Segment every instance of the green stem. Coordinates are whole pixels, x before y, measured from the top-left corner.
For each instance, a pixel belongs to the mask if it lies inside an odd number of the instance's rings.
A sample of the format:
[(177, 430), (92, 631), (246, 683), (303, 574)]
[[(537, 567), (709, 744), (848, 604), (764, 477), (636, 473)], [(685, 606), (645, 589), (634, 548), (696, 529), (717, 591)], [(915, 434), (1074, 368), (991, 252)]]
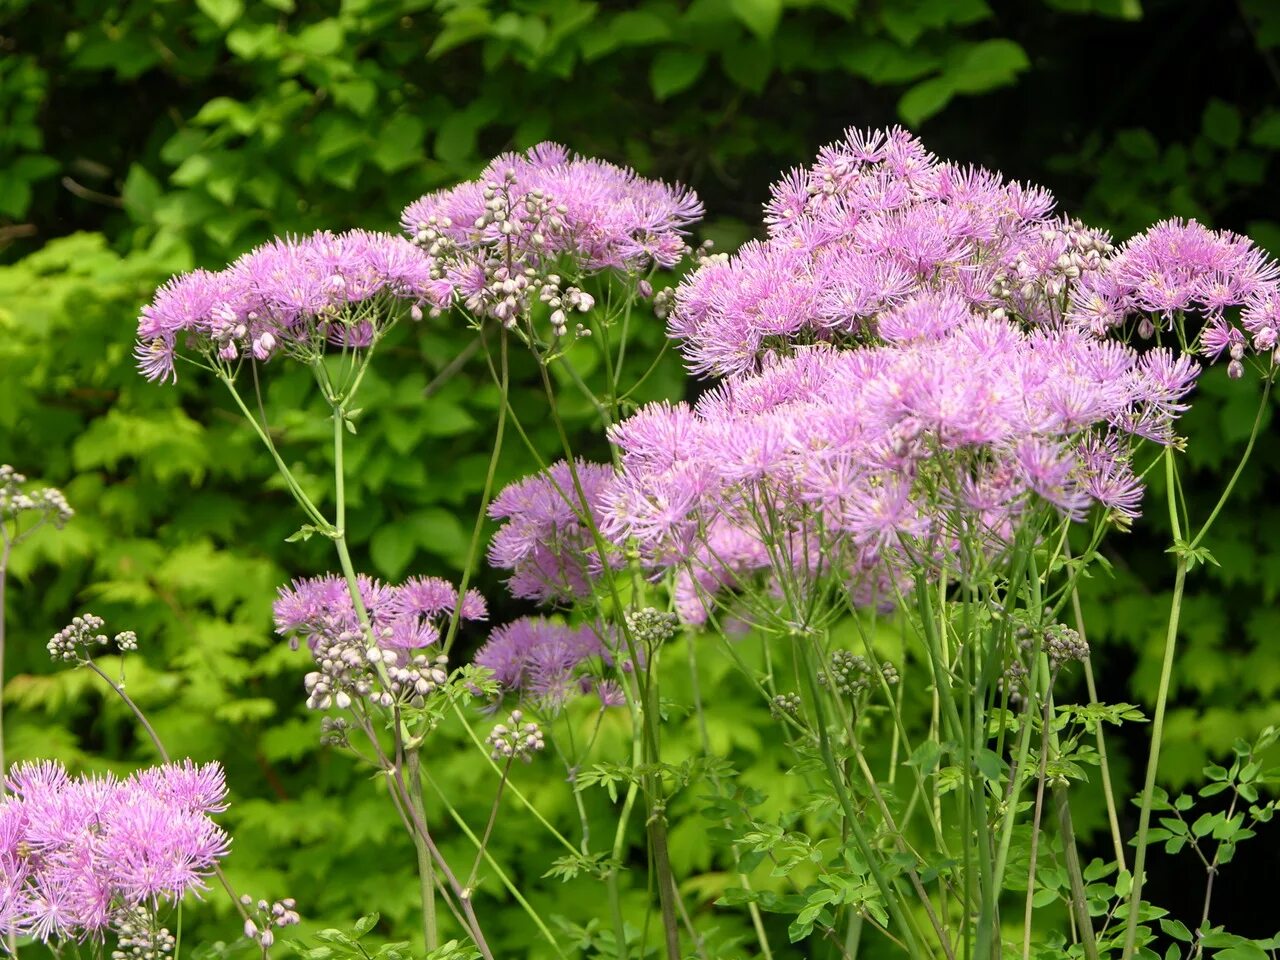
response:
[(1036, 876), (1049, 746), (1049, 730), (1052, 719), (1052, 672), (1049, 681), (1049, 689), (1044, 698), (1041, 717), (1041, 747), (1032, 825), (1024, 915), (1023, 947), (1022, 960), (1029, 960), (1030, 955)]
[(473, 890), (480, 866), (487, 851), (487, 846), (495, 824), (504, 790), (508, 782), (511, 766), (514, 759), (514, 754), (506, 760), (501, 777), (477, 851), (477, 855), (467, 879), (464, 884), (464, 888), (469, 892)]
[(566, 955), (556, 939), (529, 902), (521, 893), (519, 889), (468, 825), (440, 788), (431, 778), (427, 776), (426, 780), (436, 794), (445, 810), (469, 839), (483, 855), (484, 859), (493, 870), (503, 885), (531, 919), (540, 932), (560, 958), (567, 960)]
[(1194, 550), (1201, 542), (1225, 505), (1250, 459), (1266, 411), (1273, 382), (1270, 377), (1266, 381), (1261, 402), (1244, 452), (1225, 489), (1200, 530), (1189, 545), (1188, 550)]
[[(695, 639), (687, 632), (685, 636), (690, 668), (691, 693), (698, 722), (699, 735), (704, 756), (711, 757), (712, 753), (710, 740), (700, 688), (700, 682)], [(748, 901), (748, 910), (764, 960), (774, 960), (771, 947), (758, 904), (753, 901)], [(734, 860), (735, 868), (739, 868), (737, 874), (738, 880), (745, 890), (751, 891), (750, 878), (740, 870), (740, 858), (736, 845), (730, 843), (730, 851)], [(710, 778), (718, 794), (721, 790), (721, 783), (718, 775), (713, 773)], [(724, 825), (729, 827), (729, 821), (725, 820)]]
[(265, 428), (250, 411), (235, 387), (234, 381), (224, 375), (220, 375), (235, 402), (270, 454), (292, 495), (312, 522), (316, 524), (322, 532), (328, 533), (331, 528), (327, 520), (302, 488), (290, 469), (284, 462)]
[[(668, 960), (680, 960), (679, 925), (675, 900), (678, 894), (669, 859), (665, 806), (661, 777), (650, 774), (643, 778), (648, 814), (646, 825), (654, 861)], [(600, 557), (604, 579), (617, 610), (621, 612), (622, 606), (603, 538), (595, 522), (576, 465), (567, 432), (558, 411), (554, 390), (546, 363), (540, 360), (539, 369), (551, 416), (566, 456), (566, 464), (588, 528)], [(640, 684), (642, 729), (646, 763), (657, 765), (660, 761), (660, 743), (656, 721), (658, 714), (657, 684), (652, 672), (655, 666), (651, 655), (645, 662), (644, 681)], [(631, 634), (623, 618), (620, 630), (635, 664), (641, 664)]]
[(807, 682), (810, 700), (813, 705), (821, 755), (845, 817), (845, 822), (863, 860), (866, 864), (881, 895), (887, 912), (900, 929), (909, 954), (914, 957), (923, 956), (909, 920), (899, 901), (897, 893), (889, 883), (879, 865), (877, 856), (862, 828), (861, 821), (845, 786), (843, 775), (831, 745), (826, 714), (817, 677), (817, 668), (805, 637), (797, 638), (797, 645), (804, 668), (803, 673)]
[(1087, 960), (1098, 960), (1099, 956), (1092, 918), (1089, 911), (1086, 889), (1077, 846), (1066, 784), (1058, 783), (1052, 788), (1053, 798), (1055, 804), (1071, 890), (1071, 903)]
[(442, 652), (447, 655), (455, 641), (461, 617), (462, 603), (477, 563), (488, 508), (491, 500), (498, 463), (501, 457), (509, 397), (509, 373), (507, 333), (504, 328), (501, 333), (500, 354), (500, 401), (494, 443), (488, 466), (479, 509), (477, 513), (472, 535), (458, 590), (458, 601), (454, 607), (442, 646)]
[[(1132, 885), (1128, 903), (1122, 960), (1129, 960), (1135, 953), (1141, 901), (1148, 846), (1151, 811), (1159, 763), (1164, 723), (1175, 653), (1187, 568), (1186, 553), (1180, 552), (1177, 556), (1174, 587), (1152, 728), (1150, 750), (1141, 800)], [(1181, 528), (1175, 503), (1174, 464), (1172, 450), (1166, 449), (1166, 475), (1171, 523), (1175, 542), (1181, 540)]]
[[(552, 825), (538, 809), (512, 781), (508, 780), (505, 791), (515, 797), (554, 838), (565, 847), (569, 853), (576, 856), (579, 852), (577, 847)], [(472, 728), (460, 706), (455, 703), (454, 711), (472, 742), (486, 759), (493, 770), (502, 778), (504, 770), (493, 760), (490, 751)]]
[[(436, 880), (434, 867), (429, 850), (416, 829), (412, 831), (418, 868), (423, 917), (424, 941), (428, 952), (436, 950), (440, 946), (438, 916), (435, 888)], [(406, 756), (408, 774), (409, 798), (419, 816), (426, 820), (425, 803), (421, 787), (422, 780), (420, 750), (410, 749)]]

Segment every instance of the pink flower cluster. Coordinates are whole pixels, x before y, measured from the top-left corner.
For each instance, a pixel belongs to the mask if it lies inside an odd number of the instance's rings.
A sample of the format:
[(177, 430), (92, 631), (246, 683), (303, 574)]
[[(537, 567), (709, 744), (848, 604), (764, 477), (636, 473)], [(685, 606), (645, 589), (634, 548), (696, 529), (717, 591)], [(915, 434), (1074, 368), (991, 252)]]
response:
[(42, 941), (101, 940), (108, 931), (130, 921), (137, 910), (153, 911), (178, 902), (187, 892), (203, 890), (206, 878), (229, 849), (229, 838), (209, 817), (226, 809), (225, 777), (219, 764), (196, 765), (189, 761), (146, 769), (122, 780), (112, 776), (71, 778), (60, 764), (47, 761), (19, 765), (11, 771), (8, 782), (11, 794), (0, 800), (0, 931), (32, 936)]
[(768, 239), (748, 244), (732, 256), (711, 257), (678, 288), (668, 333), (680, 341), (691, 371), (724, 375), (751, 371), (772, 350), (806, 342), (874, 342), (880, 315), (923, 294), (945, 294), (967, 306), (988, 310), (1015, 308), (1035, 321), (1052, 319), (1068, 280), (1094, 268), (1109, 247), (1105, 235), (1050, 216), (1055, 201), (1046, 190), (1008, 182), (988, 171), (938, 161), (915, 137), (897, 127), (887, 132), (848, 131), (845, 139), (822, 150), (812, 167), (794, 170), (774, 187), (766, 211)]
[(573, 627), (542, 618), (524, 617), (495, 629), (475, 657), (475, 663), (493, 671), (496, 680), (504, 691), (518, 694), (544, 708), (556, 710), (574, 694), (595, 692), (604, 707), (618, 705), (625, 701), (621, 689), (615, 681), (597, 676), (592, 666), (614, 663), (613, 655), (590, 624)]
[[(1259, 353), (1275, 351), (1280, 327), (1280, 267), (1247, 238), (1227, 231), (1213, 231), (1196, 222), (1172, 219), (1160, 222), (1127, 242), (1072, 290), (1067, 319), (1102, 336), (1138, 317), (1140, 334), (1146, 337), (1171, 328), (1178, 314), (1196, 315), (1208, 320), (1198, 340), (1202, 353), (1214, 360), (1229, 352), (1231, 375), (1243, 374), (1242, 359), (1247, 346)], [(1232, 323), (1226, 311), (1239, 307), (1238, 325)]]
[[(672, 266), (688, 250), (683, 233), (702, 216), (703, 207), (691, 190), (638, 176), (634, 171), (600, 160), (573, 156), (563, 146), (545, 142), (523, 153), (498, 155), (475, 180), (424, 196), (407, 207), (400, 222), (408, 235), (437, 252), (448, 251), (459, 259), (449, 270), (457, 283), (465, 288), (469, 269), (493, 247), (509, 248), (517, 260), (541, 263), (569, 255), (577, 271), (596, 272), (607, 268), (635, 272), (654, 264)], [(497, 219), (490, 214), (501, 209), (506, 215)]]
[(676, 570), (681, 611), (687, 619), (701, 620), (706, 599), (723, 586), (737, 586), (761, 570), (773, 584), (796, 580), (798, 589), (835, 573), (861, 602), (892, 599), (892, 586), (917, 565), (960, 552), (961, 539), (994, 551), (1003, 549), (1032, 504), (1047, 501), (1068, 517), (1080, 518), (1096, 503), (1120, 519), (1135, 516), (1143, 488), (1129, 461), (1134, 437), (1170, 442), (1173, 422), (1196, 378), (1196, 363), (1159, 348), (1140, 355), (1126, 347), (1064, 328), (1026, 333), (1011, 321), (973, 315), (961, 301), (939, 301), (929, 316), (948, 315), (941, 329), (890, 312), (882, 320), (900, 342), (843, 351), (819, 344), (766, 364), (759, 374), (731, 378), (692, 406), (659, 404), (647, 407), (611, 431), (622, 454), (622, 468), (604, 496), (604, 528), (614, 541), (632, 543), (650, 570)]
[[(488, 554), (491, 566), (513, 571), (507, 585), (514, 596), (525, 599), (566, 600), (587, 597), (604, 567), (590, 526), (599, 529), (602, 519), (601, 504), (614, 475), (610, 466), (579, 461), (575, 465), (581, 497), (567, 462), (560, 460), (543, 473), (536, 474), (508, 486), (493, 500), (488, 513), (496, 520), (506, 521), (495, 535)], [(618, 557), (609, 557), (608, 563), (618, 565)]]
[[(503, 492), (492, 562), (513, 570), (516, 595), (552, 602), (586, 597), (603, 567), (582, 523), (588, 509), (616, 557), (630, 552), (653, 577), (674, 574), (679, 608), (686, 619), (702, 620), (717, 592), (754, 583), (793, 606), (836, 583), (859, 603), (889, 602), (905, 578), (969, 564), (1006, 550), (1040, 503), (1075, 521), (1093, 510), (1122, 526), (1138, 514), (1144, 486), (1132, 460), (1141, 441), (1168, 444), (1201, 368), (1195, 354), (1230, 354), (1235, 376), (1245, 349), (1275, 350), (1280, 320), (1277, 266), (1244, 238), (1168, 220), (1115, 250), (1106, 235), (1053, 213), (1053, 197), (990, 173), (938, 160), (907, 132), (853, 132), (776, 185), (765, 212), (769, 236), (729, 257), (706, 257), (677, 291), (668, 326), (692, 370), (728, 378), (694, 405), (652, 404), (611, 430), (621, 467), (582, 467), (591, 484), (585, 504), (562, 478), (533, 477)], [(1170, 342), (1191, 350), (1129, 345), (1107, 335), (1133, 317), (1144, 337), (1191, 313), (1205, 319), (1202, 329), (1182, 325)]]
[[(397, 586), (390, 586), (377, 579), (362, 575), (358, 579), (360, 595), (380, 648), (401, 654), (433, 645), (440, 640), (442, 626), (452, 617), (458, 601), (458, 591), (453, 585), (438, 577), (414, 577)], [(274, 607), (275, 624), (278, 633), (291, 639), (295, 645), (304, 640), (313, 651), (321, 639), (335, 640), (346, 635), (361, 636), (362, 630), (345, 578), (330, 575), (294, 581), (291, 586), (280, 588)], [(472, 588), (462, 597), (459, 618), (466, 621), (481, 621), (487, 618), (487, 606), (481, 594)]]
[(246, 355), (263, 362), (282, 351), (315, 351), (326, 341), (354, 347), (367, 346), (384, 318), (377, 310), (356, 314), (352, 306), (381, 297), (410, 302), (417, 311), (425, 304), (437, 307), (446, 301), (448, 292), (432, 279), (431, 263), (414, 244), (396, 235), (355, 230), (340, 234), (320, 232), (303, 237), (277, 238), (252, 250), (220, 272), (197, 270), (174, 277), (160, 288), (140, 315), (136, 356), (141, 372), (150, 380), (176, 380), (175, 360), (180, 346), (189, 343), (228, 362)]

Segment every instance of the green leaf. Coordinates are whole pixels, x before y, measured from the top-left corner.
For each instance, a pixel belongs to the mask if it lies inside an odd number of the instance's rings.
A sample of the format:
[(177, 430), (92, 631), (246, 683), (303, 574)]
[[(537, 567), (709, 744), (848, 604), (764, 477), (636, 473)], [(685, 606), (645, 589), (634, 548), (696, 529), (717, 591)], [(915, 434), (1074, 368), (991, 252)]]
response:
[(1013, 83), (1018, 74), (1027, 69), (1030, 65), (1027, 55), (1017, 43), (1004, 39), (994, 39), (971, 45), (965, 49), (945, 71), (955, 92), (967, 94), (980, 93)]
[(907, 125), (915, 127), (940, 111), (949, 103), (953, 95), (954, 87), (949, 80), (943, 77), (934, 77), (914, 85), (898, 100), (897, 111)]
[(392, 173), (421, 162), (424, 156), (423, 144), (426, 131), (426, 125), (420, 118), (405, 114), (399, 114), (391, 119), (383, 128), (372, 156), (374, 163), (386, 173)]
[(646, 45), (669, 39), (673, 31), (668, 19), (646, 10), (639, 10), (627, 10), (616, 15), (610, 24), (609, 31), (614, 46), (633, 46)]
[(1212, 142), (1226, 149), (1231, 149), (1237, 146), (1242, 135), (1243, 125), (1239, 109), (1221, 100), (1214, 98), (1206, 105), (1202, 118), (1202, 128), (1205, 134)]
[(354, 925), (354, 931), (357, 939), (364, 936), (376, 926), (380, 919), (380, 914), (375, 912), (359, 918)]
[(762, 92), (773, 69), (773, 53), (771, 48), (757, 41), (742, 43), (735, 43), (721, 53), (722, 66), (726, 75), (737, 85), (755, 93)]
[(370, 540), (369, 548), (370, 556), (379, 572), (388, 579), (397, 580), (405, 573), (418, 547), (418, 536), (413, 528), (403, 522), (390, 522), (375, 531)]
[(662, 50), (654, 59), (650, 66), (650, 85), (656, 99), (662, 101), (687, 89), (694, 84), (705, 68), (707, 61), (707, 55), (701, 51), (677, 48)]
[(1270, 960), (1268, 953), (1253, 943), (1246, 942), (1212, 953), (1213, 960)]
[(768, 40), (775, 32), (782, 14), (783, 5), (782, 0), (729, 0), (730, 6), (735, 16), (754, 34), (762, 40)]
[(1193, 941), (1193, 936), (1185, 924), (1178, 920), (1174, 919), (1161, 919), (1159, 922), (1161, 928), (1165, 934), (1179, 941), (1189, 943)]
[(243, 0), (197, 0), (197, 7), (218, 26), (225, 30), (238, 20), (243, 15), (244, 9)]
[(299, 32), (294, 41), (295, 48), (300, 52), (318, 58), (331, 56), (342, 48), (344, 40), (344, 32), (341, 23), (336, 19), (326, 19), (310, 25)]

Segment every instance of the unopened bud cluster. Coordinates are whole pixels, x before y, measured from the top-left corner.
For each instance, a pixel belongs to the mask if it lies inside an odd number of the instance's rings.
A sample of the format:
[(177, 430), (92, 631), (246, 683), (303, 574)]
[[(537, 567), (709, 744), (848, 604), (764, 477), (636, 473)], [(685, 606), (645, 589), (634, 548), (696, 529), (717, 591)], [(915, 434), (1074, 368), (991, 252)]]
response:
[[(1082, 661), (1089, 657), (1089, 648), (1087, 643), (1078, 631), (1062, 623), (1054, 623), (1045, 626), (1040, 633), (1043, 652), (1048, 656), (1051, 666), (1058, 667), (1072, 661)], [(1022, 650), (1028, 652), (1035, 649), (1038, 631), (1028, 626), (1021, 626), (1016, 631), (1015, 635)]]
[(523, 711), (517, 710), (511, 712), (506, 723), (498, 723), (486, 738), (486, 743), (490, 748), (493, 759), (498, 761), (517, 759), (527, 762), (531, 761), (533, 754), (542, 750), (545, 745), (540, 727), (536, 722), (524, 720)]
[(714, 241), (707, 239), (700, 243), (696, 250), (692, 251), (692, 258), (696, 267), (703, 267), (718, 263), (726, 263), (730, 259), (728, 253), (714, 253)]
[[(1000, 300), (1018, 299), (1025, 304), (1044, 298), (1054, 300), (1060, 298), (1084, 273), (1099, 269), (1103, 258), (1114, 250), (1105, 233), (1087, 227), (1078, 220), (1064, 224), (1046, 227), (1040, 231), (1041, 247), (1019, 252), (1007, 273), (997, 277), (992, 286), (993, 295)], [(1002, 306), (991, 313), (996, 319), (1003, 319), (1007, 314)]]
[[(595, 302), (593, 297), (572, 285), (561, 288), (561, 278), (553, 273), (540, 281), (539, 299), (548, 305), (551, 310), (549, 318), (553, 334), (559, 338), (568, 334), (568, 315), (574, 312), (587, 313), (594, 307)], [(580, 323), (576, 327), (576, 335), (580, 337), (590, 336), (591, 331)]]
[(677, 628), (677, 619), (674, 614), (649, 607), (625, 614), (627, 626), (634, 641), (639, 645), (650, 650), (656, 649), (673, 637)]
[(300, 916), (296, 910), (296, 902), (292, 897), (271, 903), (260, 899), (256, 903), (247, 895), (242, 895), (240, 901), (248, 915), (245, 919), (243, 928), (245, 937), (256, 942), (265, 949), (271, 947), (275, 941), (274, 929), (299, 924)]
[[(316, 634), (313, 653), (318, 670), (309, 672), (304, 679), (304, 688), (308, 694), (307, 705), (310, 709), (349, 708), (358, 700), (367, 700), (375, 706), (389, 708), (397, 703), (420, 708), (428, 697), (448, 681), (447, 658), (441, 655), (433, 659), (421, 653), (402, 661), (403, 655), (368, 644), (360, 631), (344, 631), (335, 635)], [(378, 677), (379, 664), (385, 671), (385, 681)]]
[[(818, 676), (819, 683), (824, 686), (830, 685), (838, 693), (845, 696), (854, 696), (863, 692), (870, 686), (875, 667), (865, 658), (842, 649), (837, 649), (831, 653), (828, 670)], [(899, 677), (897, 669), (893, 664), (886, 661), (881, 666), (880, 671), (887, 683), (894, 684), (898, 682)]]
[(675, 289), (669, 286), (656, 292), (653, 297), (653, 309), (655, 316), (659, 319), (666, 319), (674, 305), (675, 295)]
[(12, 520), (23, 514), (38, 514), (35, 523), (51, 522), (60, 529), (74, 514), (62, 493), (53, 487), (25, 493), (21, 488), (28, 479), (6, 463), (0, 467), (0, 522)]
[(172, 955), (175, 945), (175, 938), (167, 927), (156, 927), (154, 917), (144, 910), (138, 909), (125, 913), (113, 922), (113, 928), (117, 935), (117, 946), (111, 953), (111, 960), (158, 960)]
[(105, 623), (103, 619), (90, 613), (73, 618), (71, 623), (52, 637), (47, 644), (49, 655), (55, 661), (77, 661), (90, 658), (95, 651), (101, 652), (102, 648), (113, 644), (120, 653), (136, 651), (138, 647), (137, 634), (133, 631), (125, 631), (117, 634), (111, 640), (101, 631)]
[(344, 747), (349, 744), (348, 734), (349, 726), (348, 721), (342, 717), (324, 717), (321, 721), (321, 729), (320, 742), (321, 746)]
[(781, 720), (787, 717), (798, 717), (802, 704), (801, 698), (795, 693), (774, 695), (770, 700), (770, 712), (772, 717), (777, 720)]
[[(447, 657), (442, 655), (433, 659), (419, 653), (403, 664), (388, 663), (387, 671), (390, 682), (390, 693), (395, 701), (418, 707), (423, 705), (426, 698), (448, 682)], [(387, 660), (387, 655), (377, 647), (367, 651), (369, 658)]]
[(344, 631), (335, 635), (316, 634), (312, 653), (318, 670), (307, 673), (304, 679), (304, 688), (308, 694), (307, 705), (309, 709), (327, 709), (333, 706), (346, 710), (357, 700), (371, 697), (375, 692), (376, 675), (366, 651), (366, 639), (357, 631)]

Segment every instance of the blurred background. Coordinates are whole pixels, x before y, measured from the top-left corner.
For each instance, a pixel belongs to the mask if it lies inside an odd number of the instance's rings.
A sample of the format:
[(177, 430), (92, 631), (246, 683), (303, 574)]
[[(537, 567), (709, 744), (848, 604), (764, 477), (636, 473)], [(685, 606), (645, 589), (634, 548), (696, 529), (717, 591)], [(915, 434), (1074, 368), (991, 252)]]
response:
[[(354, 226), (395, 230), (400, 209), (425, 191), (474, 175), (492, 154), (550, 139), (696, 188), (710, 212), (702, 234), (728, 249), (755, 234), (770, 182), (851, 126), (909, 125), (935, 153), (1051, 187), (1065, 210), (1122, 238), (1167, 215), (1186, 216), (1243, 232), (1280, 254), (1280, 3), (1260, 0), (657, 0), (636, 4), (566, 0), (62, 0), (0, 0), (0, 461), (64, 489), (79, 516), (62, 532), (44, 531), (16, 552), (10, 569), (8, 680), (4, 691), (10, 759), (50, 755), (87, 768), (123, 768), (155, 757), (89, 675), (53, 669), (43, 645), (71, 616), (89, 609), (143, 638), (127, 682), (178, 754), (225, 761), (234, 790), (232, 878), (256, 896), (295, 896), (307, 920), (340, 925), (373, 908), (404, 930), (416, 903), (411, 850), (362, 771), (317, 745), (318, 719), (301, 707), (305, 658), (272, 637), (269, 608), (278, 584), (328, 569), (327, 543), (285, 544), (298, 522), (263, 458), (216, 386), (188, 372), (174, 388), (146, 384), (130, 357), (137, 311), (171, 272), (220, 265), (272, 234)], [(351, 534), (361, 566), (388, 579), (419, 572), (458, 576), (484, 476), (497, 400), (482, 360), (461, 358), (472, 334), (444, 318), (398, 338), (369, 384), (369, 413), (351, 447)], [(1240, 737), (1280, 720), (1280, 504), (1280, 448), (1270, 427), (1208, 544), (1219, 564), (1195, 571), (1184, 610), (1182, 666), (1168, 728), (1163, 778), (1175, 790)], [(1151, 703), (1172, 576), (1166, 520), (1153, 508), (1131, 534), (1110, 539), (1114, 578), (1089, 584), (1089, 622), (1105, 700)], [(1227, 388), (1216, 369), (1186, 419), (1192, 500), (1204, 516), (1241, 452), (1257, 406), (1257, 391)], [(553, 855), (518, 830), (500, 830), (494, 843), (530, 895), (581, 931), (603, 910), (597, 885), (542, 878)], [(274, 369), (265, 387), (274, 430), (303, 478), (324, 476), (326, 428), (304, 378)], [(1271, 935), (1258, 872), (1280, 868), (1280, 832), (1271, 830), (1220, 880), (1222, 920), (1246, 936)], [(769, 711), (744, 697), (739, 722), (715, 739), (749, 778), (776, 785)], [(487, 771), (444, 736), (433, 766), (471, 816), (482, 817), (492, 793)], [(1152, 896), (1197, 914), (1199, 893), (1173, 880), (1189, 863), (1160, 859)], [(686, 872), (713, 871), (704, 830), (695, 821), (674, 843)], [(525, 771), (527, 792), (569, 817), (563, 773)], [(1131, 788), (1147, 731), (1135, 724), (1116, 740), (1114, 766)], [(522, 916), (515, 913), (500, 935), (508, 956), (538, 955)], [(674, 358), (646, 384), (647, 396), (677, 397), (687, 389)], [(499, 622), (524, 612), (486, 570), (479, 579)], [(213, 898), (198, 934), (232, 937), (236, 928)], [(509, 443), (500, 482), (532, 470), (529, 456)], [(1103, 825), (1101, 806), (1086, 794), (1077, 816), (1085, 835)], [(517, 389), (536, 393), (531, 368), (517, 368)], [(585, 439), (591, 410), (568, 410)], [(663, 329), (657, 320), (641, 335), (656, 347)]]

